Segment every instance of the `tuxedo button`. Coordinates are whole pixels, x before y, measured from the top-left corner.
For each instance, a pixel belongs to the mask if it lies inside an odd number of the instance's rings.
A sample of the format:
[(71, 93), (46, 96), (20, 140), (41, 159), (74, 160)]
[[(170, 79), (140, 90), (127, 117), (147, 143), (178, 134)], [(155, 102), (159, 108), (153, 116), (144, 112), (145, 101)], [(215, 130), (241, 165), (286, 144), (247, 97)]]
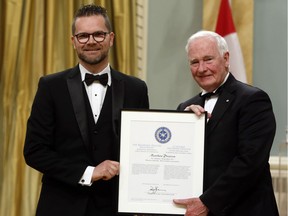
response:
[(95, 130), (92, 132), (97, 135), (99, 133), (97, 132), (99, 131)]
[(96, 146), (94, 145), (93, 144), (92, 148), (95, 152), (96, 149)]

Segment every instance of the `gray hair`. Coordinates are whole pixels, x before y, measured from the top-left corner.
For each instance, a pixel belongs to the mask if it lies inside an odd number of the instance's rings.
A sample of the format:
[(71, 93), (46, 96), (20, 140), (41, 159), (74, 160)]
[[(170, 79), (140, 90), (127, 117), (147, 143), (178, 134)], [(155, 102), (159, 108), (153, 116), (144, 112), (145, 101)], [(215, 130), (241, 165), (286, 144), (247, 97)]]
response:
[(214, 39), (217, 43), (217, 45), (220, 55), (225, 55), (223, 54), (229, 51), (227, 43), (223, 37), (218, 34), (214, 32), (210, 31), (209, 31), (202, 30), (197, 32), (191, 36), (189, 38), (185, 47), (186, 52), (188, 53), (188, 49), (191, 42), (198, 38), (206, 37), (210, 37)]

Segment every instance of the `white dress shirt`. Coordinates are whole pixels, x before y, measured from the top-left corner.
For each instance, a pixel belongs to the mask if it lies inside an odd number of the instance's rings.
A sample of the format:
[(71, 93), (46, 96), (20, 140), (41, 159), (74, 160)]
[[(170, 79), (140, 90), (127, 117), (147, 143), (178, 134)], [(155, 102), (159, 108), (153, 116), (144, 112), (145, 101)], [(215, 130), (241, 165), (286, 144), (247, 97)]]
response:
[(84, 83), (89, 100), (95, 122), (96, 124), (99, 117), (104, 100), (107, 89), (107, 86), (108, 86), (112, 86), (111, 85), (111, 75), (109, 63), (107, 66), (104, 70), (98, 73), (97, 74), (98, 75), (100, 75), (106, 73), (108, 74), (108, 82), (106, 87), (104, 86), (98, 82), (94, 82), (90, 85), (88, 87), (84, 81), (85, 79), (85, 74), (87, 73), (95, 75), (97, 75), (92, 73), (87, 70), (80, 64), (79, 64), (81, 75), (82, 80)]

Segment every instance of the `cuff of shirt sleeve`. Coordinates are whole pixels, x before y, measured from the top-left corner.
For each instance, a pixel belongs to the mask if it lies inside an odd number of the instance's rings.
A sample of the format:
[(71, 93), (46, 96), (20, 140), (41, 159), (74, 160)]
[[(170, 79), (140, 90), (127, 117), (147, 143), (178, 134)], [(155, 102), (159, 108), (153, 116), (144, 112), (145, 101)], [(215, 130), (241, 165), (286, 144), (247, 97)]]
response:
[(94, 167), (90, 166), (88, 166), (85, 171), (83, 175), (78, 183), (82, 185), (83, 186), (91, 186), (93, 182), (92, 183), (92, 178)]

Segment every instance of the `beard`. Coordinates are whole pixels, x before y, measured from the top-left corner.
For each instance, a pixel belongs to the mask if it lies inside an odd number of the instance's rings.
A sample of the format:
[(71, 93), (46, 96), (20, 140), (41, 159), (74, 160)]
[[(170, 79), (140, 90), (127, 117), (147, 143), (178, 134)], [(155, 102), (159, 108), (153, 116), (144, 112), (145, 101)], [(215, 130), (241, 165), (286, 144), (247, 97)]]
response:
[(108, 51), (104, 51), (106, 52), (100, 52), (102, 53), (98, 56), (94, 57), (90, 57), (86, 55), (84, 54), (86, 53), (80, 52), (82, 53), (78, 53), (78, 58), (82, 60), (84, 62), (91, 65), (95, 65), (100, 63), (106, 59), (107, 57), (108, 59)]

